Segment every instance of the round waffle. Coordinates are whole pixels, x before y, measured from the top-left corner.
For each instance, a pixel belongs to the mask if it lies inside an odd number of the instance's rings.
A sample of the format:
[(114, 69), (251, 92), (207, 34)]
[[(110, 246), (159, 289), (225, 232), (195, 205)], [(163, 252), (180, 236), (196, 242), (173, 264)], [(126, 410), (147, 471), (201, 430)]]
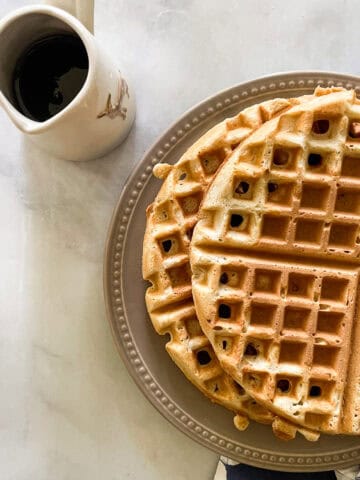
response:
[(249, 418), (262, 423), (272, 423), (275, 433), (282, 438), (293, 438), (299, 429), (309, 440), (316, 440), (319, 435), (305, 429), (296, 428), (287, 421), (277, 418), (265, 408), (255, 402), (221, 367), (206, 336), (202, 332), (196, 314), (192, 297), (191, 278), (188, 253), (192, 232), (197, 220), (198, 210), (205, 191), (227, 156), (246, 138), (264, 123), (278, 114), (308, 98), (303, 96), (302, 99), (275, 99), (246, 109), (235, 117), (228, 119), (217, 125), (199, 139), (181, 158), (174, 166), (160, 164), (154, 168), (155, 175), (162, 178), (164, 182), (154, 202), (147, 210), (147, 223), (143, 247), (143, 277), (152, 283), (146, 292), (146, 303), (149, 315), (158, 334), (170, 334), (170, 340), (166, 345), (166, 349), (173, 360), (193, 384), (213, 401), (236, 412), (235, 424), (241, 431), (247, 427)]
[(353, 91), (338, 89), (317, 89), (315, 98), (288, 110), (258, 129), (236, 149), (213, 181), (203, 201), (199, 221), (194, 231), (191, 247), (192, 286), (198, 318), (223, 368), (261, 405), (299, 425), (329, 433), (360, 434), (360, 366), (358, 355), (360, 323), (356, 322), (359, 297), (357, 293), (360, 249), (359, 224), (360, 214), (360, 104)]

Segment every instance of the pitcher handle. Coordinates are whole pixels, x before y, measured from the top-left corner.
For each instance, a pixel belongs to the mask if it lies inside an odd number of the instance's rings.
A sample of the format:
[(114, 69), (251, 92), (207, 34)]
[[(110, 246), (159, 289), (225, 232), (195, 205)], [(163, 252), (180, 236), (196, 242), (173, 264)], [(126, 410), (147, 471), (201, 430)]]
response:
[(94, 0), (44, 0), (45, 4), (60, 8), (66, 11), (74, 16), (92, 33), (94, 32)]

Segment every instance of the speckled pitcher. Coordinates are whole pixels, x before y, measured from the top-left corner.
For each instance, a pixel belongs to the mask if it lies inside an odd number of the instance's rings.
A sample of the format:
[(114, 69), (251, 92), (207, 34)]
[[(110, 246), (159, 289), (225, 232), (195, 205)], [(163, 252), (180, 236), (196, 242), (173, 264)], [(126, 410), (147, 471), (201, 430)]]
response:
[[(121, 143), (128, 133), (134, 120), (135, 112), (134, 92), (122, 73), (99, 45), (93, 34), (93, 22), (94, 0), (54, 0), (42, 5), (37, 5), (21, 8), (11, 13), (0, 22), (0, 103), (16, 126), (27, 135), (42, 149), (57, 157), (68, 160), (79, 161), (97, 158), (102, 156)], [(46, 36), (61, 33), (70, 33), (79, 37), (84, 45), (88, 56), (89, 67), (86, 79), (80, 91), (66, 107), (58, 113), (45, 121), (35, 121), (25, 116), (16, 108), (16, 103), (12, 91), (12, 80), (16, 61), (25, 49), (35, 41)]]

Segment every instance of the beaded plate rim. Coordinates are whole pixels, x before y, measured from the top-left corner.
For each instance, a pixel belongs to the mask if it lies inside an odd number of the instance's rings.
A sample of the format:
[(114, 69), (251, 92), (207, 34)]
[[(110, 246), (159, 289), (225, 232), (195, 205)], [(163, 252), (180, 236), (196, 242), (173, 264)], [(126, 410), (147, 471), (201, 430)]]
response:
[(145, 396), (165, 418), (195, 441), (222, 455), (228, 456), (240, 462), (269, 469), (291, 471), (312, 471), (342, 468), (360, 462), (360, 447), (351, 447), (332, 454), (316, 454), (316, 443), (312, 454), (280, 454), (264, 449), (244, 446), (228, 439), (204, 426), (168, 397), (151, 373), (149, 366), (144, 363), (133, 339), (128, 319), (124, 311), (124, 297), (122, 287), (121, 270), (126, 234), (131, 225), (132, 214), (136, 207), (137, 202), (151, 177), (153, 166), (165, 160), (170, 151), (189, 133), (214, 115), (245, 100), (261, 101), (261, 95), (281, 96), (282, 91), (293, 92), (294, 96), (312, 91), (317, 86), (327, 87), (334, 86), (353, 88), (360, 96), (360, 78), (352, 75), (319, 71), (287, 72), (259, 78), (255, 80), (233, 86), (212, 96), (193, 107), (172, 124), (168, 130), (158, 138), (136, 166), (126, 182), (114, 211), (107, 236), (104, 263), (104, 293), (108, 319), (117, 348), (129, 372)]

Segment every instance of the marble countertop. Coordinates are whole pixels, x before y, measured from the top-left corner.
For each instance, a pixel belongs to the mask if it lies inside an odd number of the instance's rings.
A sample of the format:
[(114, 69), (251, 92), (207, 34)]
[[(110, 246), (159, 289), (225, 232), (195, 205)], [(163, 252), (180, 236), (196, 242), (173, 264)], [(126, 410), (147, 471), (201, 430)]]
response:
[[(185, 0), (181, 1), (167, 0), (96, 0), (95, 29), (99, 39), (130, 75), (137, 94), (137, 117), (135, 126), (123, 145), (103, 159), (79, 164), (60, 161), (43, 154), (16, 130), (0, 110), (0, 266), (0, 478), (5, 480), (154, 479), (211, 479), (218, 458), (215, 454), (196, 444), (174, 428), (147, 402), (127, 373), (117, 353), (106, 319), (102, 288), (103, 251), (108, 226), (114, 206), (127, 176), (149, 146), (164, 129), (190, 106), (221, 89), (263, 75), (286, 70), (329, 70), (357, 74), (358, 37), (356, 0), (281, 1), (241, 0)], [(25, 0), (0, 0), (0, 17), (15, 7), (33, 3)]]

